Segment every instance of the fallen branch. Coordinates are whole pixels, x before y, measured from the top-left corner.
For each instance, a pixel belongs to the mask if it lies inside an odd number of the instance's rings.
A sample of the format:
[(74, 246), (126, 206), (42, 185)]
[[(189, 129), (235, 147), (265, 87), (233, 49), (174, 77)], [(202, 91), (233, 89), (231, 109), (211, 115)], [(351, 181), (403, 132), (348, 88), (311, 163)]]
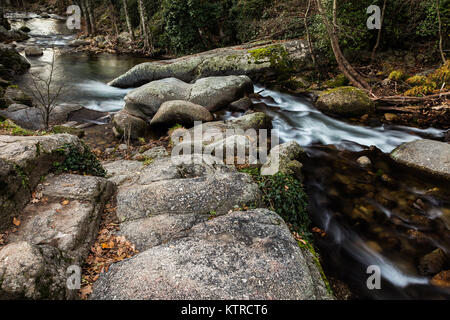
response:
[(434, 100), (438, 100), (441, 99), (446, 98), (450, 96), (450, 92), (443, 92), (443, 93), (425, 96), (423, 97), (418, 97), (396, 96), (390, 96), (378, 97), (370, 98), (375, 102), (379, 102), (398, 105), (399, 104), (424, 103), (423, 102)]

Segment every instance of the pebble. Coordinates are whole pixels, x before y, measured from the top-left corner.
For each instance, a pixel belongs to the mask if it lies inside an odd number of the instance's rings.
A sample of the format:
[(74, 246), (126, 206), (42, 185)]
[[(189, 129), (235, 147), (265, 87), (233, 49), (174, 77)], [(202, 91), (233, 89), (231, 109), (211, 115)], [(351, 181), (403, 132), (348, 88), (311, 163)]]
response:
[(371, 160), (366, 156), (362, 156), (358, 158), (357, 161), (358, 164), (363, 167), (366, 167), (371, 165)]

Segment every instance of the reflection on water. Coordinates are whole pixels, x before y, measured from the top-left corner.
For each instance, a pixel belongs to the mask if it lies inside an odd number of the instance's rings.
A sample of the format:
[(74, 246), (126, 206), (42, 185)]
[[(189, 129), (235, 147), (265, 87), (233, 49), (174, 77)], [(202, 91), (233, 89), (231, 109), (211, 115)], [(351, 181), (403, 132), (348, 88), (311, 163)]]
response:
[[(448, 255), (450, 251), (450, 230), (448, 222), (450, 215), (450, 190), (444, 185), (412, 175), (391, 163), (385, 155), (376, 150), (357, 153), (342, 151), (330, 146), (316, 146), (305, 149), (309, 157), (304, 162), (306, 187), (311, 207), (310, 211), (313, 222), (327, 233), (326, 237), (317, 239), (318, 245), (326, 255), (328, 270), (352, 283), (362, 296), (377, 298), (450, 298), (450, 291), (433, 286), (429, 282), (434, 273), (429, 274), (420, 267), (422, 257), (439, 248)], [(382, 284), (381, 290), (368, 290), (366, 286), (367, 273), (365, 268), (370, 265), (376, 265), (381, 268)], [(356, 159), (363, 154), (371, 158), (372, 164), (367, 170), (357, 164)]]

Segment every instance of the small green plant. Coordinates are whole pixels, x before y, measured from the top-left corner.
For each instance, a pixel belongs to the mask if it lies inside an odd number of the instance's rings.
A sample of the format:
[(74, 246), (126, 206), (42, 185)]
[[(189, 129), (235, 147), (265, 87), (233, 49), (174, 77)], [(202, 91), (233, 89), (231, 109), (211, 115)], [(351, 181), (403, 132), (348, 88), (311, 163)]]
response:
[(415, 86), (419, 86), (424, 84), (426, 80), (426, 77), (424, 76), (416, 75), (407, 79), (406, 82), (407, 83), (410, 85)]
[(145, 138), (141, 137), (138, 138), (139, 143), (144, 144), (146, 143)]
[(330, 88), (335, 88), (345, 86), (347, 86), (349, 83), (348, 79), (346, 78), (344, 74), (340, 74), (334, 78), (329, 80), (325, 82), (325, 85)]
[(84, 174), (97, 176), (104, 177), (106, 176), (106, 172), (97, 158), (91, 151), (89, 147), (83, 143), (82, 148), (80, 148), (72, 144), (66, 144), (61, 148), (54, 151), (55, 153), (66, 156), (62, 163), (58, 162), (54, 162), (53, 165), (54, 170), (56, 173), (67, 172), (72, 172), (80, 174)]
[(401, 81), (405, 80), (407, 76), (403, 71), (399, 70), (395, 70), (390, 73), (388, 78), (391, 80), (396, 81)]
[(144, 157), (143, 164), (145, 166), (147, 166), (153, 163), (154, 161), (154, 159), (148, 157)]

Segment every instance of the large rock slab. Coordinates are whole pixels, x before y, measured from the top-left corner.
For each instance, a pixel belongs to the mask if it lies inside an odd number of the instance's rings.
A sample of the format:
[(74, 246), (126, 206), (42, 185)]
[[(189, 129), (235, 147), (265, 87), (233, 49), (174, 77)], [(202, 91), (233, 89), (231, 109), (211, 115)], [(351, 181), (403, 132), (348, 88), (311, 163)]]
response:
[(163, 214), (141, 219), (124, 222), (120, 224), (120, 229), (118, 233), (134, 244), (137, 250), (141, 252), (153, 247), (161, 244), (173, 239), (186, 236), (187, 232), (195, 225), (208, 220), (209, 216), (193, 213), (189, 213), (187, 214)]
[(117, 196), (118, 205), (117, 214), (121, 221), (130, 221), (155, 215), (166, 214), (183, 214), (190, 213), (207, 214), (214, 212), (217, 214), (225, 214), (236, 206), (249, 205), (258, 205), (260, 202), (261, 195), (258, 187), (247, 174), (233, 172), (235, 173), (214, 174), (193, 178), (163, 180), (150, 183), (152, 184), (138, 186), (134, 185), (128, 189), (124, 189), (120, 190)]
[(182, 100), (191, 102), (203, 106), (210, 111), (215, 111), (242, 97), (246, 94), (253, 92), (253, 85), (250, 79), (246, 76), (224, 76), (220, 77), (211, 77), (200, 79), (192, 84), (187, 83), (175, 78), (168, 78), (151, 82), (136, 89), (131, 91), (126, 95), (125, 100), (126, 104), (124, 110), (131, 115), (144, 119), (149, 120), (155, 115), (162, 104), (167, 101), (176, 100)]
[(223, 164), (220, 159), (195, 154), (188, 155), (158, 158), (148, 165), (144, 165), (136, 161), (121, 160), (104, 164), (104, 168), (108, 171), (109, 179), (118, 185), (117, 204), (117, 215), (121, 221), (119, 233), (134, 243), (139, 250), (143, 250), (182, 235), (194, 225), (207, 219), (211, 216), (223, 214), (245, 203), (257, 206), (261, 201), (261, 195), (257, 186), (248, 175), (237, 172), (234, 167)]
[(66, 257), (72, 259), (70, 264), (79, 264), (86, 255), (97, 233), (100, 218), (105, 204), (111, 196), (115, 188), (114, 184), (106, 179), (98, 177), (66, 174), (48, 178), (43, 184), (38, 185), (35, 194), (39, 194), (41, 201), (33, 201), (27, 205), (20, 216), (22, 220), (17, 232), (10, 235), (8, 241), (26, 241), (34, 245), (49, 245), (55, 247), (64, 253)]
[(38, 136), (0, 136), (0, 185), (3, 192), (0, 193), (0, 229), (10, 224), (12, 215), (22, 210), (25, 205), (30, 199), (31, 193), (40, 181), (51, 169), (55, 161), (62, 162), (66, 156), (59, 152), (54, 152), (67, 144), (71, 144), (80, 148), (81, 151), (82, 146), (80, 140), (75, 136), (67, 134), (56, 134), (58, 135)]
[(152, 81), (172, 77), (179, 79), (185, 82), (190, 82), (205, 77), (229, 75), (246, 75), (257, 81), (262, 77), (275, 74), (276, 66), (271, 64), (269, 59), (261, 61), (253, 59), (251, 51), (256, 49), (267, 48), (274, 45), (279, 45), (288, 53), (289, 59), (298, 65), (308, 63), (308, 49), (305, 41), (301, 40), (293, 40), (289, 41), (277, 43), (272, 42), (260, 43), (217, 49), (197, 54), (166, 61), (142, 63), (134, 67), (124, 74), (111, 81), (109, 85), (123, 88), (136, 87)]
[(49, 246), (36, 246), (24, 241), (9, 244), (0, 250), (0, 299), (4, 299), (8, 300), (13, 299), (62, 299), (70, 295), (66, 289), (66, 281), (67, 277), (66, 272), (67, 265), (63, 255), (56, 248)]
[(137, 299), (141, 300), (160, 299), (183, 299), (187, 300), (212, 299), (329, 299), (329, 295), (316, 267), (311, 262), (307, 253), (297, 245), (285, 223), (277, 214), (265, 209), (257, 209), (244, 212), (235, 212), (195, 225), (185, 237), (151, 248), (130, 259), (112, 265), (107, 273), (103, 273), (95, 284), (91, 299)]
[(438, 178), (450, 181), (450, 144), (426, 139), (422, 139), (406, 143), (401, 145), (391, 152), (390, 157), (398, 163), (407, 167), (419, 170)]
[(375, 105), (365, 92), (360, 89), (349, 86), (347, 87), (340, 87), (326, 91), (319, 96), (316, 105), (318, 109), (326, 113), (328, 113), (345, 116), (360, 116), (371, 113), (375, 111)]

